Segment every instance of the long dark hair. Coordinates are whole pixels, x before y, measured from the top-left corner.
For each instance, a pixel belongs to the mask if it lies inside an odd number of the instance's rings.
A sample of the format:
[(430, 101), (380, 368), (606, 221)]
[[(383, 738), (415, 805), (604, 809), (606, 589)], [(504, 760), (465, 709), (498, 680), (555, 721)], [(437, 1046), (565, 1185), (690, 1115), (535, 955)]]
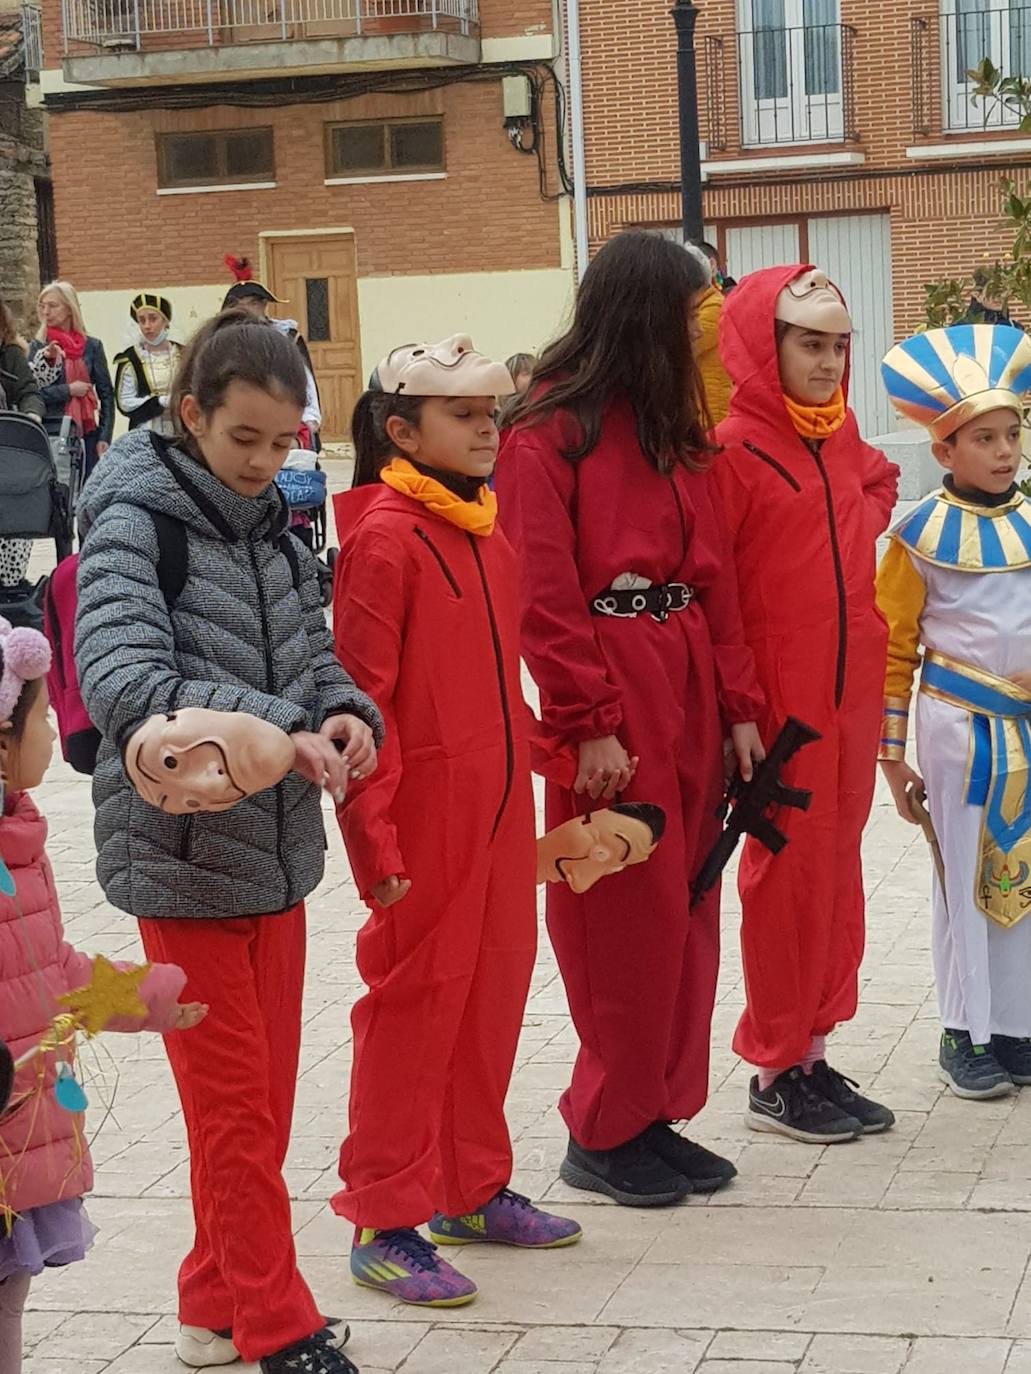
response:
[(424, 398), (387, 393), (379, 389), (368, 389), (358, 398), (352, 417), (351, 429), (355, 455), (355, 463), (352, 488), (378, 482), (380, 471), (395, 454), (395, 448), (386, 430), (386, 423), (392, 416), (399, 416), (414, 426), (418, 424)]
[(241, 309), (230, 309), (222, 312), (201, 326), (183, 350), (172, 388), (169, 407), (177, 439), (193, 453), (195, 442), (181, 419), (181, 402), (186, 395), (193, 395), (202, 414), (209, 415), (221, 405), (232, 381), (241, 381), (266, 392), (279, 392), (303, 410), (307, 394), (307, 380), (304, 364), (298, 346), (273, 326)]
[(604, 406), (618, 393), (628, 396), (635, 412), (640, 446), (651, 465), (666, 473), (679, 463), (696, 470), (705, 466), (713, 447), (707, 435), (711, 424), (688, 333), (688, 319), (692, 297), (710, 285), (710, 275), (695, 256), (659, 234), (625, 230), (605, 244), (587, 268), (577, 296), (573, 323), (566, 333), (548, 347), (535, 370), (533, 387), (506, 418), (510, 425), (533, 424), (561, 410), (569, 412), (577, 423), (563, 457), (575, 463), (589, 454), (598, 443)]

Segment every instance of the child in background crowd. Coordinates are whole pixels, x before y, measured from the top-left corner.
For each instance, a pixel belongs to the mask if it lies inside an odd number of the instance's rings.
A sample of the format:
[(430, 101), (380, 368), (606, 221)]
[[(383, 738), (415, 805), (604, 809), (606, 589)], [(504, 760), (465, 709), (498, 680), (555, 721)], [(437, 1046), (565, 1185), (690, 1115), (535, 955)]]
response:
[[(912, 800), (926, 795), (941, 865), (934, 878), (932, 942), (941, 1021), (940, 1070), (943, 1079), (960, 1098), (987, 1098), (1011, 1092), (1014, 1084), (1031, 1085), (1031, 919), (1031, 805), (1028, 788), (1031, 751), (1031, 509), (1014, 482), (1021, 462), (1022, 405), (1031, 387), (1031, 340), (1011, 326), (977, 325), (929, 331), (896, 345), (883, 362), (884, 381), (897, 411), (929, 429), (934, 456), (946, 471), (943, 490), (929, 497), (897, 525), (878, 572), (878, 602), (889, 623), (889, 643), (880, 764), (903, 819), (915, 820)], [(915, 741), (922, 777), (905, 761), (907, 726), (913, 678), (920, 669)]]
[(355, 1005), (349, 1134), (340, 1151), (342, 1190), (332, 1207), (356, 1226), (350, 1269), (356, 1282), (417, 1305), (450, 1307), (471, 1301), (476, 1284), (445, 1262), (415, 1228), (426, 1221), (437, 1245), (491, 1242), (538, 1249), (566, 1246), (581, 1239), (578, 1224), (548, 1215), (509, 1188), (513, 1160), (504, 1107), (534, 961), (536, 934), (534, 814), (525, 710), (521, 695), (515, 557), (495, 525), (496, 499), (484, 486), (497, 458), (495, 404), (513, 386), (505, 368), (474, 352), (470, 339), (458, 335), (439, 344), (398, 348), (379, 365), (354, 414), (355, 490), (334, 498), (341, 549), (336, 568), (333, 624), (340, 660), (383, 709), (388, 731), (375, 777), (356, 786), (339, 815), (358, 889), (373, 912), (358, 937), (357, 961), (369, 992)]
[[(196, 1366), (257, 1359), (264, 1374), (351, 1374), (353, 1367), (334, 1345), (296, 1264), (289, 1196), (281, 1173), (289, 1142), (298, 1061), (305, 957), (305, 899), (323, 878), (325, 841), (319, 789), (342, 794), (352, 773), (371, 773), (382, 722), (375, 707), (339, 666), (323, 613), (315, 558), (287, 529), (289, 514), (273, 480), (294, 443), (307, 391), (304, 364), (294, 343), (266, 324), (233, 310), (204, 325), (185, 350), (169, 406), (178, 436), (173, 444), (141, 428), (117, 441), (81, 498), (75, 657), (83, 703), (103, 737), (94, 778), (99, 878), (111, 903), (137, 917), (148, 956), (176, 960), (186, 971), (190, 994), (210, 1004), (211, 1014), (196, 1035), (166, 1042), (189, 1133), (196, 1237), (179, 1275), (179, 1359)], [(135, 794), (122, 766), (122, 748), (145, 718), (189, 706), (248, 712), (293, 734), (298, 765), (281, 783), (223, 812), (175, 816), (151, 807)], [(168, 583), (175, 550), (180, 584), (172, 595)]]
[(728, 417), (715, 431), (723, 452), (715, 466), (736, 556), (746, 639), (754, 651), (766, 702), (762, 736), (769, 745), (788, 715), (798, 717), (822, 735), (786, 767), (785, 782), (814, 793), (809, 811), (787, 811), (780, 820), (790, 843), (776, 856), (753, 839), (747, 843), (738, 873), (743, 913), (741, 937), (747, 1004), (733, 1041), (736, 1052), (759, 1070), (752, 1080), (746, 1121), (752, 1128), (825, 1144), (889, 1128), (895, 1119), (888, 1109), (863, 1097), (825, 1061), (825, 1038), (835, 1025), (855, 1016), (865, 931), (860, 842), (873, 797), (886, 635), (874, 601), (875, 544), (894, 506), (898, 470), (862, 440), (846, 399), (852, 323), (839, 292), (812, 267), (790, 266), (757, 272), (741, 280), (722, 308), (721, 353), (734, 387)]
[[(28, 794), (41, 783), (51, 760), (55, 736), (47, 718), (48, 700), (43, 679), (50, 663), (50, 646), (39, 632), (26, 628), (14, 629), (0, 617), (0, 865), (13, 881), (14, 896), (0, 890), (0, 1034), (16, 1058), (36, 1047), (60, 1010), (58, 996), (91, 983), (92, 960), (65, 942), (53, 878), (45, 850), (47, 824)], [(92, 1186), (92, 1169), (82, 1115), (64, 1110), (53, 1093), (58, 1068), (71, 1062), (70, 1050), (40, 1052), (17, 1071), (9, 1107), (0, 1120), (0, 1197), (4, 1218), (0, 1231), (0, 1374), (16, 1374), (22, 1368), (22, 1316), (32, 1277), (47, 1267), (59, 1267), (84, 1258), (94, 1234), (81, 1200)], [(186, 975), (172, 964), (155, 964), (137, 990), (147, 1013), (145, 1018), (122, 1016), (108, 1023), (105, 1030), (169, 1032), (188, 1029), (202, 1022), (207, 1008), (199, 1004), (177, 1005)]]

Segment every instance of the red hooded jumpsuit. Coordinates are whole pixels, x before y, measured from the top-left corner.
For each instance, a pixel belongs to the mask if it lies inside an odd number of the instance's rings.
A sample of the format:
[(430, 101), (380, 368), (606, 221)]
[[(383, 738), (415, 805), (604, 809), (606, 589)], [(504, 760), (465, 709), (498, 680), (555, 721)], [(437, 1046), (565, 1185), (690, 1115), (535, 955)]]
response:
[(777, 820), (791, 841), (776, 859), (754, 840), (746, 844), (738, 876), (744, 916), (741, 937), (747, 1001), (733, 1047), (748, 1062), (774, 1071), (789, 1068), (803, 1059), (814, 1037), (855, 1015), (865, 929), (860, 842), (872, 801), (882, 711), (887, 629), (874, 601), (875, 541), (886, 527), (895, 501), (898, 469), (861, 439), (851, 410), (842, 427), (816, 447), (798, 436), (784, 404), (776, 349), (774, 307), (779, 292), (806, 268), (795, 266), (761, 270), (744, 279), (727, 298), (721, 321), (721, 355), (734, 386), (729, 416), (715, 431), (725, 451), (715, 465), (736, 559), (746, 637), (753, 650), (767, 705), (760, 728), (768, 746), (788, 714), (807, 722), (824, 736), (798, 754), (784, 773), (787, 783), (814, 792), (809, 812), (783, 812)]
[[(606, 1150), (623, 1144), (657, 1121), (690, 1119), (706, 1102), (710, 1030), (719, 958), (718, 890), (690, 912), (688, 885), (720, 830), (715, 814), (722, 791), (722, 744), (726, 725), (757, 719), (760, 705), (750, 654), (743, 642), (735, 581), (711, 473), (659, 473), (641, 453), (632, 407), (624, 399), (609, 406), (596, 448), (575, 466), (561, 456), (562, 418), (504, 435), (497, 484), (502, 520), (520, 556), (523, 594), (523, 652), (539, 688), (544, 729), (558, 744), (569, 745), (614, 734), (641, 765), (621, 800), (656, 803), (667, 812), (667, 833), (647, 863), (606, 878), (582, 896), (557, 883), (547, 887), (548, 926), (581, 1045), (561, 1111), (574, 1139), (587, 1150)], [(656, 583), (683, 582), (697, 590), (691, 605), (661, 623), (648, 614), (629, 619), (591, 616), (588, 602), (628, 571)], [(546, 820), (551, 828), (585, 810), (585, 800), (549, 781)]]
[(375, 775), (351, 791), (339, 817), (356, 882), (366, 901), (374, 884), (395, 873), (411, 879), (411, 893), (388, 909), (376, 907), (358, 936), (357, 963), (369, 992), (354, 1006), (349, 1136), (341, 1148), (340, 1174), (347, 1187), (333, 1198), (333, 1209), (360, 1226), (381, 1229), (419, 1225), (436, 1210), (459, 1216), (476, 1210), (510, 1182), (513, 1156), (503, 1111), (536, 949), (535, 832), (525, 709), (520, 684), (516, 566), (511, 548), (499, 530), (485, 537), (468, 533), (403, 494), (377, 484), (334, 497), (341, 547), (335, 580), (334, 629), (339, 658), (382, 710), (387, 732)]

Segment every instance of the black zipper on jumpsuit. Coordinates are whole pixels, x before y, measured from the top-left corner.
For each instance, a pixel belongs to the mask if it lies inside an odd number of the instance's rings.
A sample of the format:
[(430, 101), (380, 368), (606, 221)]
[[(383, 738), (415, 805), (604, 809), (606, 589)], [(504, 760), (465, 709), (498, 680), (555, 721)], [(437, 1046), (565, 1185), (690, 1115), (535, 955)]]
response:
[(781, 463), (749, 441), (744, 439), (743, 447), (775, 471), (797, 492), (801, 492), (801, 485), (797, 480)]
[(840, 707), (844, 689), (847, 651), (847, 627), (846, 594), (833, 499), (829, 481), (821, 455), (817, 450), (809, 448), (823, 484), (836, 585), (838, 606), (838, 646), (835, 685), (835, 708)]
[(452, 591), (457, 599), (462, 599), (462, 593), (456, 578), (442, 555), (427, 533), (420, 526), (413, 526), (414, 533), (428, 548), (438, 564)]
[(488, 616), (497, 672), (499, 692), (505, 728), (506, 766), (505, 787), (492, 829), (491, 840), (495, 837), (512, 790), (514, 774), (514, 742), (510, 706), (505, 675), (505, 668), (499, 630), (480, 552), (474, 535), (467, 534), (479, 575)]
[[(258, 594), (266, 674), (266, 690), (271, 696), (276, 694), (273, 652), (271, 644), (271, 633), (265, 589), (261, 578), (258, 559), (253, 541), (246, 540)], [(282, 782), (275, 787), (276, 805), (276, 841), (277, 859), (286, 884), (286, 909), (293, 905), (289, 870), (287, 866), (283, 847), (285, 822), (285, 809)]]

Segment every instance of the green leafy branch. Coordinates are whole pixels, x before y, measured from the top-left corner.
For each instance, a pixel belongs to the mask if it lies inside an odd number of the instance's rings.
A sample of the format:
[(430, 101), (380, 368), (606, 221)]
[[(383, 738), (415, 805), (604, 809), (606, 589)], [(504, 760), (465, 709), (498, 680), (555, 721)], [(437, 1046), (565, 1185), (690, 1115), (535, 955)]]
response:
[[(982, 296), (1010, 309), (1022, 323), (1031, 322), (1031, 193), (1026, 194), (1011, 177), (1001, 181), (1003, 223), (1009, 226), (1013, 235), (1012, 245), (1002, 260), (980, 270), (978, 289)], [(1007, 125), (1025, 133), (1031, 133), (1031, 79), (1023, 76), (1004, 76), (988, 58), (967, 73), (973, 96), (984, 103), (986, 120), (999, 107), (1014, 117)], [(961, 279), (943, 279), (925, 284), (925, 315), (927, 328), (945, 326), (962, 321), (969, 310), (969, 296), (975, 284), (971, 276)]]

